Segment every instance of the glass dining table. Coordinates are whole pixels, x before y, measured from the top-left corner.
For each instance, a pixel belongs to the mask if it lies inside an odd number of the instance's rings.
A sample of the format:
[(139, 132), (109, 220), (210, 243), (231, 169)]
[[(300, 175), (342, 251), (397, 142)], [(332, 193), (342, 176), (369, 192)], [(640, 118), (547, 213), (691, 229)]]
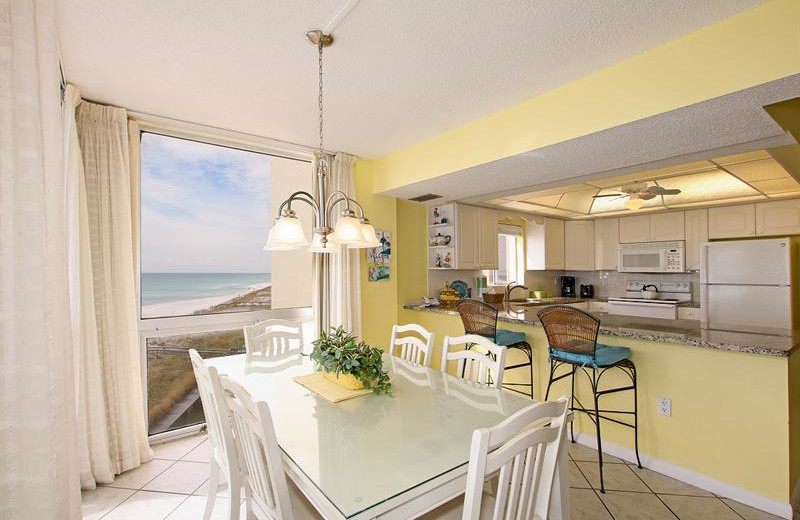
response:
[[(255, 400), (267, 401), (272, 414), (278, 443), (283, 453), (286, 473), (326, 519), (412, 519), (464, 493), (472, 432), (478, 428), (496, 425), (506, 417), (531, 404), (531, 400), (503, 390), (482, 387), (430, 368), (420, 367), (387, 355), (383, 358), (393, 386), (393, 395), (365, 395), (333, 404), (292, 380), (296, 376), (314, 372), (313, 362), (305, 355), (277, 363), (247, 362), (244, 354), (208, 359), (208, 363), (247, 389)], [(568, 519), (567, 447), (564, 441), (551, 500), (550, 519)]]

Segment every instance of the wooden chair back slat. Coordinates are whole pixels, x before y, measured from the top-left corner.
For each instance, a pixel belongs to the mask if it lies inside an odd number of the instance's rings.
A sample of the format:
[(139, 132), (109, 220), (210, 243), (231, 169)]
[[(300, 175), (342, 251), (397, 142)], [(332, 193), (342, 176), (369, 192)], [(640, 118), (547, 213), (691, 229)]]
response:
[(464, 379), (485, 385), (489, 384), (495, 388), (500, 388), (503, 378), (503, 372), (505, 367), (507, 348), (496, 344), (487, 338), (477, 335), (469, 334), (457, 337), (446, 336), (443, 343), (441, 370), (447, 372), (449, 363), (456, 362), (456, 375)]
[(271, 319), (259, 322), (251, 326), (244, 327), (246, 353), (248, 361), (274, 361), (283, 357), (290, 357), (302, 353), (304, 346), (304, 340), (302, 323), (279, 319)]
[(485, 479), (492, 474), (497, 474), (497, 486), (494, 492), (495, 502), (491, 520), (526, 520), (531, 518), (544, 519), (548, 517), (550, 498), (559, 454), (564, 437), (568, 399), (563, 397), (557, 401), (536, 403), (516, 413), (495, 427), (478, 429), (473, 433), (463, 516), (463, 520), (481, 520), (480, 515)]
[(270, 519), (293, 520), (293, 513), (280, 450), (278, 446), (271, 414), (267, 402), (254, 402), (248, 391), (235, 382), (222, 375), (221, 382), (227, 408), (230, 414), (244, 472), (244, 482), (248, 500), (248, 509), (256, 518), (266, 520)]
[(389, 347), (390, 354), (415, 364), (428, 367), (431, 365), (434, 345), (435, 341), (435, 334), (416, 324), (409, 324), (405, 325), (394, 325), (392, 329)]

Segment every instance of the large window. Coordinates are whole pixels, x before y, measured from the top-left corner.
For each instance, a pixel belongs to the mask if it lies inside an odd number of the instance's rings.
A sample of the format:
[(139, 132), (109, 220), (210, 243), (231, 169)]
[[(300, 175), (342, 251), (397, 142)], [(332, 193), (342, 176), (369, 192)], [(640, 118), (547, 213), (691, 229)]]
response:
[(520, 226), (504, 225), (500, 225), (498, 232), (498, 269), (491, 272), (491, 283), (494, 285), (506, 285), (511, 282), (524, 283), (525, 268), (524, 265), (524, 250), (522, 232)]
[[(308, 317), (311, 303), (311, 254), (307, 251), (287, 251), (273, 256), (262, 248), (277, 207), (293, 190), (310, 190), (312, 177), (310, 161), (157, 133), (142, 132), (140, 142), (140, 297), (142, 349), (145, 361), (149, 427), (153, 435), (204, 422), (187, 351), (193, 347), (204, 357), (243, 353), (242, 326), (280, 313), (281, 317)], [(296, 207), (298, 213), (311, 233), (312, 217), (308, 207)]]

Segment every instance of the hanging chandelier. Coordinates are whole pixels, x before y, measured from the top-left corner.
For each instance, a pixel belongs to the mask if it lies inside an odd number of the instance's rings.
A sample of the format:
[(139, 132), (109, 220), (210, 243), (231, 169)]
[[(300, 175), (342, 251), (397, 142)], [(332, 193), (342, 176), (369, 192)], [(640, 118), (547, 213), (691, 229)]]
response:
[[(328, 195), (326, 181), (328, 167), (323, 144), (323, 49), (333, 43), (333, 37), (320, 30), (313, 30), (306, 33), (306, 39), (318, 49), (319, 92), (318, 97), (319, 121), (319, 148), (316, 165), (316, 176), (319, 190), (318, 201), (307, 191), (296, 191), (279, 206), (277, 218), (269, 232), (264, 249), (269, 251), (292, 250), (309, 246), (309, 251), (316, 253), (337, 253), (340, 245), (350, 248), (371, 248), (379, 245), (374, 228), (365, 215), (362, 205), (353, 198), (338, 190)], [(302, 223), (291, 206), (295, 202), (302, 202), (311, 206), (314, 216), (314, 224), (312, 240), (308, 240), (303, 229)], [(334, 208), (338, 205), (343, 205), (334, 227), (331, 226)]]

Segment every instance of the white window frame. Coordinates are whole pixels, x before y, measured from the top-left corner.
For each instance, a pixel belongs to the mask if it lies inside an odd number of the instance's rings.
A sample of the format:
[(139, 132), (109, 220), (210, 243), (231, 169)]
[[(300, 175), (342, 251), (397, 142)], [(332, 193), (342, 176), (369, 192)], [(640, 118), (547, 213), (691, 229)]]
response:
[[(524, 250), (524, 234), (521, 226), (505, 224), (498, 225), (497, 237), (498, 241), (502, 235), (511, 236), (516, 237), (516, 242), (515, 246), (516, 256), (515, 267), (514, 272), (508, 272), (508, 280), (500, 280), (498, 277), (499, 269), (489, 271), (489, 283), (494, 286), (506, 285), (512, 282), (516, 282), (520, 284), (524, 284), (525, 265)], [(503, 259), (498, 257), (498, 268)]]
[[(141, 313), (141, 184), (140, 152), (141, 134), (144, 132), (185, 139), (216, 145), (309, 162), (309, 175), (313, 175), (311, 165), (314, 159), (314, 149), (281, 141), (141, 113), (129, 112), (129, 153), (131, 165), (131, 187), (133, 239), (136, 275), (136, 288), (142, 388), (144, 403), (145, 424), (149, 426), (148, 411), (147, 364), (146, 341), (151, 338), (197, 333), (235, 330), (269, 318), (278, 318), (305, 321), (313, 321), (313, 309), (310, 307), (248, 311), (226, 313), (143, 319)], [(198, 424), (148, 436), (151, 442), (187, 435), (203, 429), (206, 425)]]

